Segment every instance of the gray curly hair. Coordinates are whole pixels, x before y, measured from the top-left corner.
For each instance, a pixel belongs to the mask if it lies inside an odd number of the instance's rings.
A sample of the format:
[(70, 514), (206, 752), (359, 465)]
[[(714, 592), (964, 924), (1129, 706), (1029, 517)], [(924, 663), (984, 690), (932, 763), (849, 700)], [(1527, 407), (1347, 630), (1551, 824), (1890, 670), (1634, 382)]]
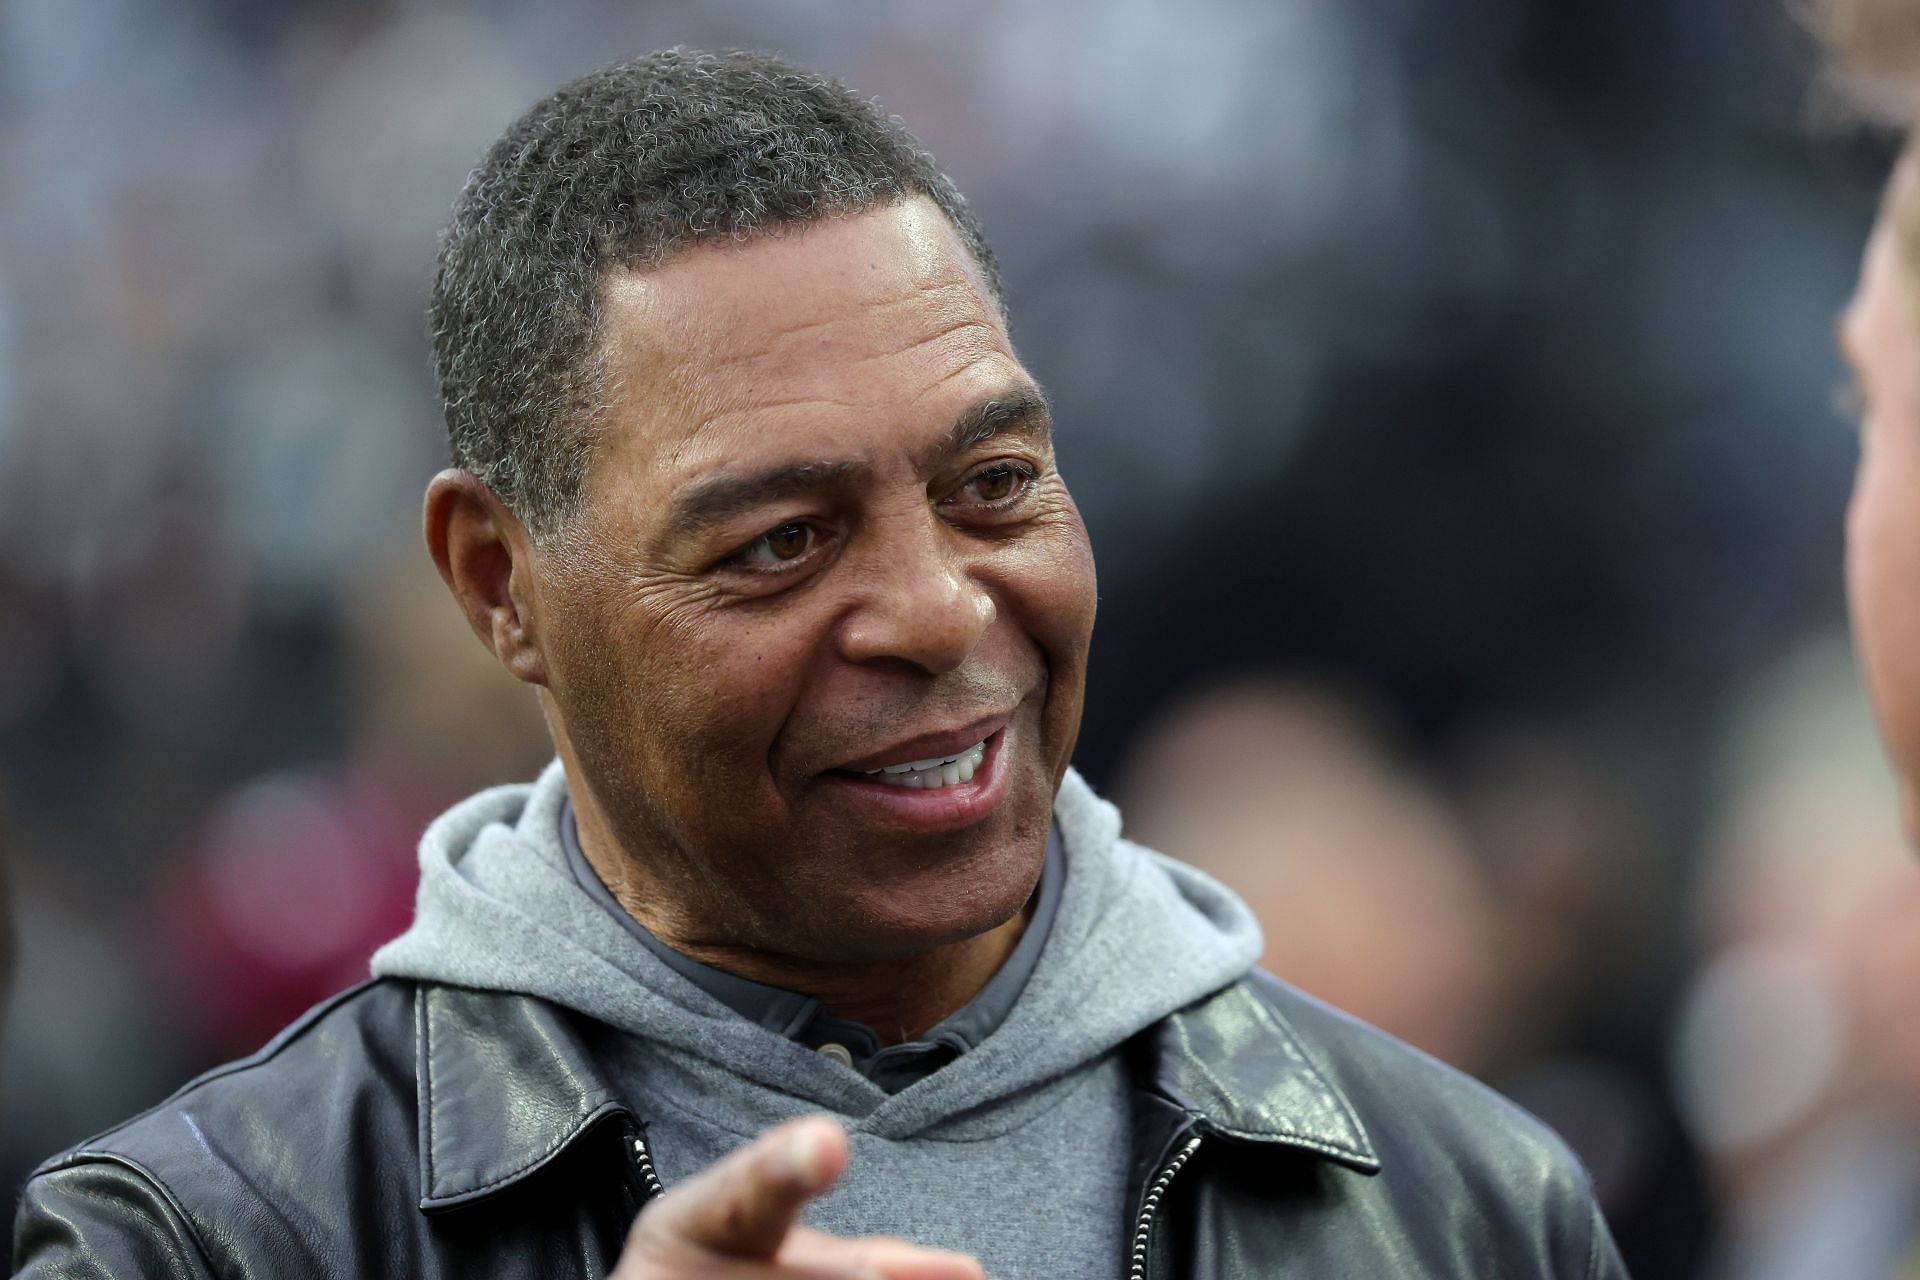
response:
[(429, 311), (434, 364), (453, 462), (487, 483), (538, 539), (558, 532), (577, 511), (586, 469), (603, 422), (609, 382), (601, 339), (600, 291), (608, 270), (656, 268), (679, 248), (871, 210), (918, 195), (932, 199), (972, 253), (1004, 318), (1004, 297), (995, 259), (963, 197), (903, 125), (841, 83), (769, 55), (672, 49), (639, 57), (580, 78), (533, 105), (489, 150), (457, 199), (440, 251)]

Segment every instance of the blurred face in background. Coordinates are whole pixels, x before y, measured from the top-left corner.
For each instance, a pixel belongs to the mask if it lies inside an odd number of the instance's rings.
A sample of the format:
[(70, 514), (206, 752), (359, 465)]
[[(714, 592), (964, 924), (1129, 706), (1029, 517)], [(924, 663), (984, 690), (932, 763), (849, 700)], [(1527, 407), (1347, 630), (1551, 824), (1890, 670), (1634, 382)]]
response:
[(1500, 905), (1457, 816), (1432, 788), (1391, 761), (1381, 734), (1357, 706), (1311, 683), (1259, 679), (1222, 685), (1179, 707), (1139, 740), (1120, 788), (1130, 838), (1175, 850), (1240, 894), (1261, 921), (1267, 942), (1261, 965), (1292, 984), (1458, 1067), (1484, 1069), (1497, 1042), (1511, 985), (1494, 967), (1504, 923)]
[(1903, 786), (1903, 808), (1910, 838), (1920, 836), (1920, 812), (1913, 787), (1920, 778), (1920, 326), (1916, 326), (1914, 238), (1911, 228), (1920, 222), (1920, 172), (1911, 149), (1898, 165), (1865, 253), (1857, 289), (1840, 322), (1840, 345), (1857, 381), (1862, 410), (1860, 463), (1847, 522), (1847, 577), (1855, 637), (1874, 707)]

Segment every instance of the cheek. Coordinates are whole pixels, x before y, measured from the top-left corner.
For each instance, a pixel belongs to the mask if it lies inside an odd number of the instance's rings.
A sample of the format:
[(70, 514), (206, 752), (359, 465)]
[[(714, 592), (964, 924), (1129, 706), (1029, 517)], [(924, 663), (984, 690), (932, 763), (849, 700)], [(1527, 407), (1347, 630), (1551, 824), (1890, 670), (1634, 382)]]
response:
[(1047, 537), (1030, 539), (1007, 566), (998, 592), (1022, 631), (1041, 652), (1047, 665), (1047, 694), (1043, 712), (1043, 750), (1057, 784), (1072, 756), (1083, 708), (1088, 653), (1097, 605), (1097, 584), (1091, 547), (1076, 511), (1046, 531)]
[(1001, 594), (1008, 598), (1021, 627), (1047, 655), (1055, 676), (1083, 671), (1097, 605), (1097, 585), (1091, 548), (1077, 512), (1069, 512), (1040, 536), (1027, 538), (1001, 570)]
[(1847, 577), (1855, 640), (1875, 710), (1902, 773), (1911, 780), (1920, 769), (1920, 451), (1910, 447), (1878, 448), (1863, 459), (1847, 518)]
[(644, 695), (650, 713), (671, 730), (673, 754), (703, 772), (760, 773), (805, 684), (817, 629), (804, 608), (754, 615), (739, 611), (717, 613), (692, 626), (677, 627), (654, 637), (648, 659), (633, 676), (648, 692)]
[(573, 735), (593, 738), (603, 753), (615, 752), (655, 786), (671, 790), (675, 778), (695, 772), (708, 782), (764, 764), (767, 744), (784, 718), (793, 677), (788, 658), (801, 648), (772, 633), (764, 621), (718, 613), (679, 612), (662, 619), (643, 606), (620, 610), (584, 611), (573, 618), (560, 665), (567, 679), (554, 690)]

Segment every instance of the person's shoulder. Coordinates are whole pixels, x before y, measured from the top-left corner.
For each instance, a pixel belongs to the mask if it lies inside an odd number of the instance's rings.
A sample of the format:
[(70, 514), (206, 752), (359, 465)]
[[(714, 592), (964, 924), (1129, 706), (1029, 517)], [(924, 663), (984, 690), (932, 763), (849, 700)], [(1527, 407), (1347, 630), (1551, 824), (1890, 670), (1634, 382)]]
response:
[[(1158, 1093), (1220, 1138), (1211, 1178), (1198, 1179), (1199, 1192), (1215, 1198), (1207, 1213), (1247, 1223), (1247, 1241), (1283, 1239), (1305, 1267), (1388, 1275), (1530, 1275), (1621, 1280), (1625, 1274), (1585, 1172), (1565, 1143), (1542, 1123), (1473, 1078), (1257, 970), (1168, 1018), (1152, 1040)], [(1299, 1215), (1290, 1199), (1273, 1199), (1276, 1152), (1289, 1148), (1325, 1162), (1308, 1185), (1310, 1203), (1342, 1205), (1340, 1213)]]
[(145, 1111), (48, 1159), (35, 1174), (98, 1156), (160, 1169), (186, 1159), (205, 1159), (226, 1146), (230, 1135), (243, 1132), (258, 1144), (278, 1132), (288, 1144), (310, 1135), (317, 1140), (349, 1119), (364, 1125), (374, 1111), (390, 1105), (411, 1114), (415, 1108), (415, 983), (378, 978), (349, 988), (306, 1012), (255, 1053), (205, 1072)]
[[(29, 1280), (85, 1274), (204, 1279), (218, 1274), (337, 1277), (528, 1274), (528, 1259), (585, 1237), (616, 1242), (637, 1201), (625, 1129), (605, 1122), (625, 1112), (592, 1056), (593, 1028), (534, 996), (387, 976), (342, 993), (298, 1020), (257, 1053), (201, 1076), (144, 1113), (51, 1159), (26, 1180), (15, 1216), (14, 1267)], [(503, 1213), (474, 1210), (510, 1193), (517, 1208)], [(536, 1178), (544, 1192), (518, 1190)]]
[[(90, 1265), (99, 1249), (158, 1250), (181, 1264), (139, 1274), (198, 1274), (185, 1260), (207, 1257), (207, 1238), (228, 1235), (251, 1218), (280, 1219), (322, 1185), (343, 1196), (376, 1172), (360, 1167), (373, 1149), (388, 1157), (417, 1149), (415, 983), (376, 979), (340, 993), (302, 1016), (256, 1053), (196, 1077), (150, 1109), (43, 1161), (24, 1186), (16, 1221), (16, 1265), (85, 1248)], [(119, 1265), (135, 1266), (131, 1252)]]
[(15, 1264), (27, 1276), (103, 1273), (179, 1276), (210, 1274), (223, 1242), (241, 1235), (281, 1241), (288, 1264), (297, 1267), (306, 1248), (327, 1247), (331, 1223), (297, 1220), (319, 1186), (344, 1199), (369, 1177), (389, 1176), (364, 1166), (371, 1147), (389, 1155), (417, 1149), (415, 983), (374, 979), (336, 995), (293, 1022), (254, 1055), (214, 1068), (140, 1114), (49, 1158), (33, 1171), (22, 1190), (15, 1223)]
[(1561, 1137), (1533, 1115), (1482, 1082), (1367, 1023), (1319, 1001), (1264, 972), (1256, 971), (1244, 984), (1294, 1032), (1302, 1050), (1355, 1115), (1375, 1149), (1383, 1175), (1395, 1180), (1441, 1178), (1485, 1201), (1554, 1207), (1584, 1219), (1594, 1201), (1586, 1170)]

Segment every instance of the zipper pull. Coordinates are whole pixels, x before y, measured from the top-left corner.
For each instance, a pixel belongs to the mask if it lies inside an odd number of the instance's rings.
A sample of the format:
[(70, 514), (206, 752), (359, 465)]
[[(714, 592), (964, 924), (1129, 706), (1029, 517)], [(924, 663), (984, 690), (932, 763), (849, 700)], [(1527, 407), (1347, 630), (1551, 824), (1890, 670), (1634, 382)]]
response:
[(664, 1188), (659, 1178), (644, 1137), (638, 1132), (632, 1132), (630, 1139), (630, 1151), (635, 1171), (640, 1180), (644, 1192), (642, 1204), (649, 1202), (664, 1193)]

